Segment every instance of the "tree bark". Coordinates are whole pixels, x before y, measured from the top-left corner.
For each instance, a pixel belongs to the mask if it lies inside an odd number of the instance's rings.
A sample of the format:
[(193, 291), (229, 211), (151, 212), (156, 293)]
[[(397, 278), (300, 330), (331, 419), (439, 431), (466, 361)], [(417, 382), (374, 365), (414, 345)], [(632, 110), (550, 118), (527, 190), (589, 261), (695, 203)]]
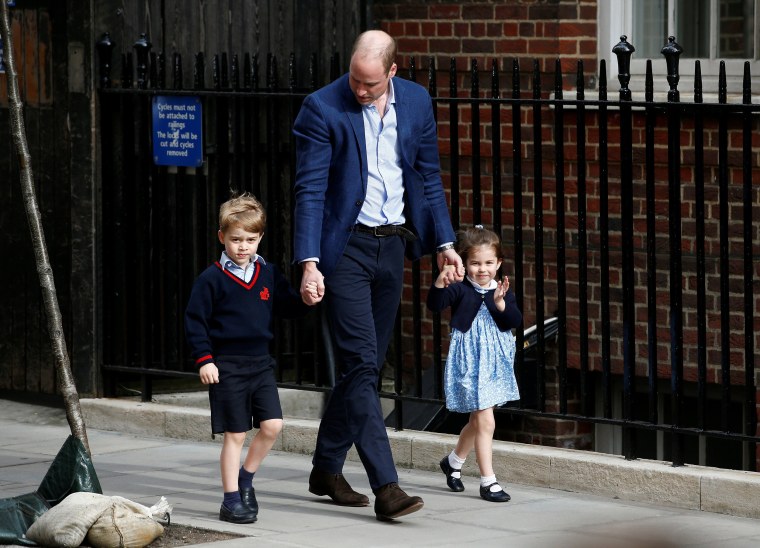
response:
[(18, 157), (22, 195), (34, 250), (36, 266), (40, 282), (50, 337), (55, 359), (58, 389), (63, 396), (66, 414), (72, 434), (81, 441), (89, 454), (90, 450), (76, 386), (72, 374), (52, 270), (45, 240), (40, 213), (35, 191), (31, 157), (28, 146), (23, 116), (23, 106), (20, 96), (6, 0), (0, 0), (0, 36), (3, 40), (7, 80), (12, 136)]

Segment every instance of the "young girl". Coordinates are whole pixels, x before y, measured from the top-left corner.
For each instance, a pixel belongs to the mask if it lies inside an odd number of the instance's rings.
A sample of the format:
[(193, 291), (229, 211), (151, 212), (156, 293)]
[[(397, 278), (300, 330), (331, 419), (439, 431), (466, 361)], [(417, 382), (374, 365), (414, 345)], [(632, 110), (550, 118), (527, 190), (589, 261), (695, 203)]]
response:
[(429, 310), (440, 312), (451, 305), (451, 339), (444, 377), (446, 405), (450, 411), (470, 414), (468, 424), (462, 429), (455, 450), (439, 462), (450, 489), (457, 492), (465, 490), (461, 478), (461, 469), (470, 451), (474, 448), (481, 475), (480, 496), (489, 502), (506, 502), (511, 498), (497, 482), (492, 465), (492, 440), (495, 427), (494, 406), (519, 399), (519, 393), (514, 374), (515, 337), (510, 331), (522, 323), (522, 315), (516, 305), (515, 294), (509, 290), (508, 276), (501, 281), (495, 279), (502, 262), (503, 255), (498, 235), (478, 225), (460, 232), (457, 247), (465, 266), (466, 280), (448, 285), (446, 271), (452, 265), (445, 265), (429, 293), (427, 303)]

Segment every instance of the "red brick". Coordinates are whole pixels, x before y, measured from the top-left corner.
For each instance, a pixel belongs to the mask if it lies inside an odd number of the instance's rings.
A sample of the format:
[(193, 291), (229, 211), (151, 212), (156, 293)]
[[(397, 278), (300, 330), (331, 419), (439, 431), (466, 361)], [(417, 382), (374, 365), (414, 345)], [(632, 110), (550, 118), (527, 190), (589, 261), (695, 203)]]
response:
[[(579, 16), (578, 12), (579, 10), (577, 3), (572, 4), (562, 4), (558, 6), (557, 13), (557, 18), (562, 20), (573, 19), (577, 19)], [(594, 11), (594, 16), (596, 13)]]
[[(528, 54), (536, 55), (557, 54), (558, 50), (557, 43), (544, 40), (535, 39), (528, 41)], [(544, 66), (542, 70), (546, 70), (548, 67)]]
[(461, 7), (457, 5), (445, 4), (443, 5), (431, 5), (429, 9), (429, 15), (431, 19), (461, 19)]
[(494, 8), (492, 5), (484, 4), (474, 4), (470, 5), (462, 5), (462, 18), (470, 20), (476, 19), (485, 20), (492, 20), (494, 17)]
[(397, 11), (396, 20), (423, 20), (428, 19), (428, 10), (426, 6), (413, 4), (401, 4), (397, 6)]
[(536, 27), (534, 23), (530, 22), (519, 22), (519, 36), (527, 38), (536, 36), (536, 30), (535, 32)]
[(504, 5), (496, 5), (494, 15), (496, 20), (511, 20), (515, 21), (520, 20), (525, 20), (527, 17), (527, 6), (521, 5), (515, 5), (510, 2)]
[(504, 39), (495, 42), (494, 47), (495, 53), (500, 54), (509, 54), (516, 55), (525, 54), (527, 51), (527, 46), (528, 42), (526, 40), (517, 38), (518, 39)]
[(453, 24), (446, 22), (440, 22), (436, 24), (436, 32), (437, 36), (442, 37), (447, 37), (453, 35)]
[(564, 36), (565, 35), (560, 33), (560, 28), (564, 26), (564, 24), (561, 25), (555, 22), (541, 22), (536, 24), (536, 35), (552, 39), (554, 39), (560, 36)]
[(502, 37), (504, 30), (504, 24), (496, 22), (490, 22), (486, 24), (486, 35), (490, 37)]
[(404, 25), (402, 22), (392, 21), (382, 25), (385, 31), (392, 36), (396, 38), (405, 34)]
[(581, 22), (564, 22), (560, 25), (558, 25), (559, 32), (559, 36), (564, 37), (596, 37), (597, 27), (595, 23), (587, 22), (589, 23)]
[[(557, 46), (557, 52), (561, 55), (576, 55), (578, 52), (578, 44), (577, 40), (559, 39)], [(564, 61), (572, 62), (572, 60), (567, 59)]]
[(461, 53), (461, 45), (459, 40), (455, 39), (430, 39), (429, 42), (430, 51), (433, 51), (437, 53)]
[(462, 40), (462, 51), (465, 53), (494, 53), (494, 44), (492, 40), (483, 39), (485, 40), (464, 39), (466, 40)]
[(398, 51), (408, 55), (423, 52), (429, 52), (428, 40), (424, 38), (398, 38), (397, 41)]
[(533, 20), (556, 19), (558, 16), (557, 6), (545, 4), (535, 4), (528, 7), (528, 13), (526, 19)]
[(453, 26), (454, 26), (455, 35), (461, 38), (466, 37), (470, 35), (470, 24), (462, 22), (455, 22)]
[(421, 26), (419, 22), (404, 22), (404, 34), (407, 36), (421, 36), (420, 30)]

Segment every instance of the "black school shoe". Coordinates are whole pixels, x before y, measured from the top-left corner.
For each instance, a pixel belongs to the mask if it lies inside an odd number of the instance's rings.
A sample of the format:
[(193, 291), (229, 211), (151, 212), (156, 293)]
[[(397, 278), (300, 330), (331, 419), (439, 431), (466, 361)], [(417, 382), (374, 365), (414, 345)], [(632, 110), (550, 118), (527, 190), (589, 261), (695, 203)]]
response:
[(244, 506), (250, 509), (254, 514), (254, 516), (257, 516), (259, 508), (255, 495), (255, 491), (253, 487), (248, 487), (244, 488), (240, 488), (239, 491), (241, 496), (241, 500)]
[(507, 502), (511, 499), (510, 495), (506, 493), (503, 489), (495, 492), (491, 492), (491, 487), (494, 485), (499, 485), (497, 481), (487, 486), (480, 486), (480, 496), (485, 500), (491, 502)]
[(220, 508), (219, 519), (222, 521), (239, 524), (243, 524), (254, 523), (257, 519), (257, 514), (255, 513), (241, 501), (234, 504), (232, 508), (228, 509), (223, 503)]
[(459, 471), (451, 467), (447, 456), (440, 461), (439, 465), (441, 469), (446, 476), (447, 485), (452, 491), (456, 492), (460, 492), (464, 490), (464, 486), (460, 478), (453, 477), (452, 473)]

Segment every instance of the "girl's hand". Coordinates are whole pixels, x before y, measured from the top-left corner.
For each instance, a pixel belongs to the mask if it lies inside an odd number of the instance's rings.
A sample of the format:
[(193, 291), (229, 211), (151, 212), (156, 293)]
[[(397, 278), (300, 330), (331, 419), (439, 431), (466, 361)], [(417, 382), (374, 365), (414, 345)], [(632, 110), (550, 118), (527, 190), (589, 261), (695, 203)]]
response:
[(503, 280), (498, 282), (496, 288), (494, 292), (494, 301), (496, 306), (499, 311), (503, 311), (505, 308), (505, 303), (504, 298), (509, 288), (509, 280), (507, 276), (504, 276)]
[(440, 288), (444, 288), (454, 282), (458, 281), (457, 271), (457, 267), (453, 264), (449, 264), (445, 262), (437, 279), (436, 278), (435, 287)]
[(454, 265), (452, 284), (455, 281), (463, 281), (465, 274), (465, 269), (461, 258), (457, 252), (453, 249), (448, 249), (437, 254), (437, 262), (439, 269), (443, 270), (445, 265)]

